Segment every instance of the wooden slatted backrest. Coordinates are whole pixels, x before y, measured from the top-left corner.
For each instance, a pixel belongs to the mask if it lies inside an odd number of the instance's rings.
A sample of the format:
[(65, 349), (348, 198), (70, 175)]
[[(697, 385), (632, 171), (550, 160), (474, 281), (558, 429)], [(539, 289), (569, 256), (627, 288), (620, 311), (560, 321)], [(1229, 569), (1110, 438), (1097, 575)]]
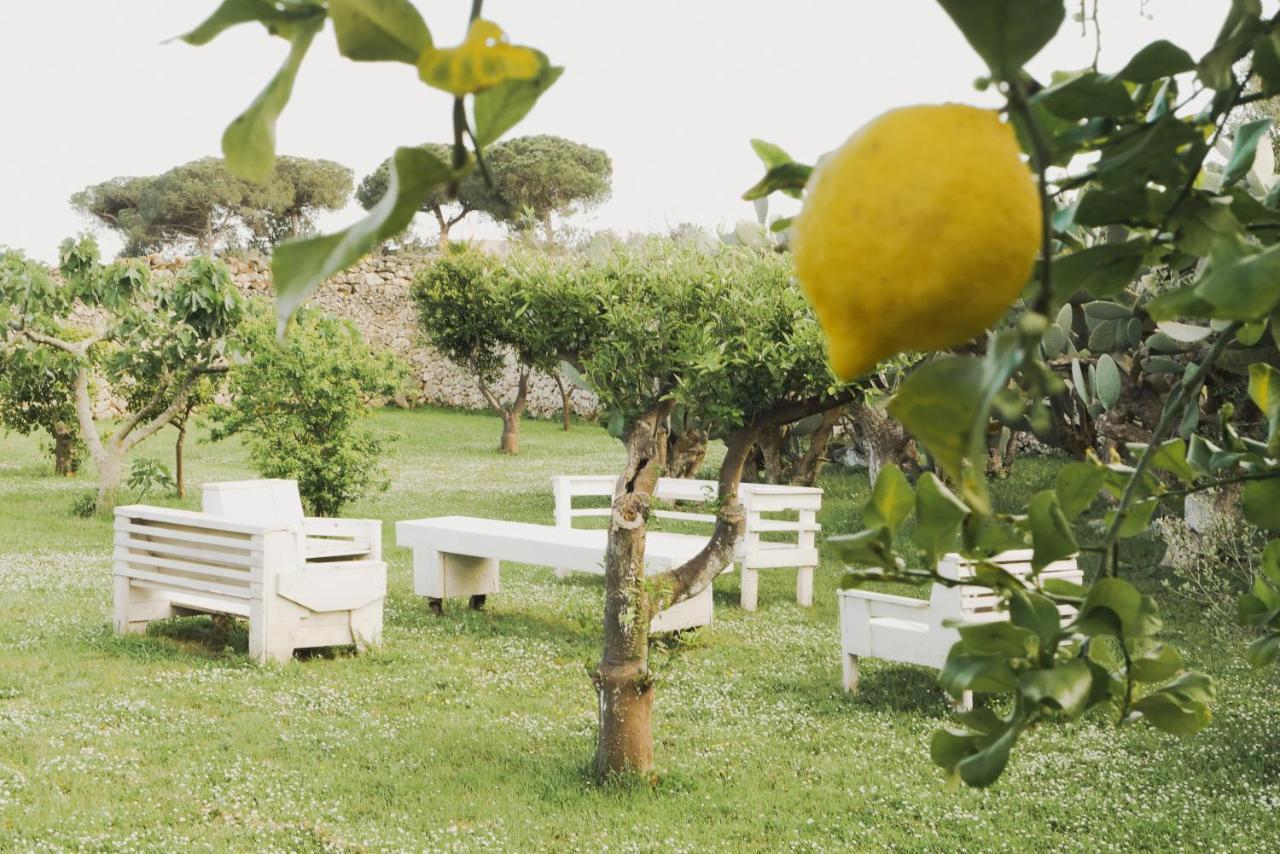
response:
[[(930, 596), (942, 619), (970, 619), (993, 613), (998, 610), (1000, 597), (989, 588), (978, 586), (949, 587), (936, 583)], [(1015, 576), (1026, 579), (1031, 573), (1032, 551), (1028, 549), (1005, 551), (987, 560)], [(959, 580), (973, 577), (975, 563), (953, 553), (945, 556), (939, 563), (938, 572), (944, 577)], [(1081, 584), (1083, 576), (1074, 558), (1053, 562), (1040, 571), (1040, 579), (1057, 578)], [(1066, 616), (1074, 613), (1074, 609), (1064, 606), (1058, 609)]]
[(305, 518), (296, 480), (285, 479), (258, 479), (242, 481), (206, 483), (203, 487), (202, 508), (205, 513), (238, 521), (271, 526), (280, 525), (292, 527), (300, 526)]
[(288, 529), (242, 523), (203, 513), (135, 505), (116, 508), (115, 513), (114, 548), (114, 574), (127, 576), (142, 586), (183, 590), (202, 596), (235, 599), (253, 598), (253, 585), (261, 585), (269, 570), (274, 571), (296, 562), (295, 537)]

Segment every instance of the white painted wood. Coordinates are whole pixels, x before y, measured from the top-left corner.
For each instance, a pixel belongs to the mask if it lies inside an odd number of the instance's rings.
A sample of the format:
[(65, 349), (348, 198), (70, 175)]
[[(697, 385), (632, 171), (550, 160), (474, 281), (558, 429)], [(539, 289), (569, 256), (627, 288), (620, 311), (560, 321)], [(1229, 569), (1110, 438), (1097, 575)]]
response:
[[(984, 588), (934, 584), (929, 601), (854, 588), (838, 592), (844, 686), (847, 691), (856, 691), (858, 658), (870, 657), (942, 669), (950, 649), (959, 638), (955, 625), (1008, 619), (1007, 613), (996, 610), (998, 598)], [(1030, 575), (1031, 550), (1015, 550), (998, 555), (990, 560), (1015, 576), (1024, 579)], [(1051, 563), (1040, 572), (1041, 579), (1055, 578), (1082, 584), (1083, 576), (1074, 558)], [(962, 580), (973, 575), (973, 563), (950, 553), (939, 562), (938, 573), (947, 578)], [(973, 708), (971, 692), (967, 692), (956, 705), (963, 709)], [(1075, 613), (1069, 606), (1061, 606), (1064, 617)]]
[[(432, 599), (482, 595), (500, 592), (499, 563), (515, 562), (602, 575), (608, 532), (459, 516), (396, 522), (397, 545), (413, 549), (415, 593)], [(701, 538), (670, 534), (653, 534), (647, 539), (645, 560), (648, 571), (660, 571), (684, 562), (701, 548)], [(652, 631), (671, 631), (709, 624), (712, 619), (712, 594), (709, 587), (700, 594), (659, 613), (651, 622)]]
[(289, 479), (256, 479), (252, 480), (205, 483), (202, 488), (202, 508), (205, 513), (238, 521), (300, 529), (305, 539), (306, 560), (318, 562), (366, 557), (373, 560), (381, 560), (381, 521), (373, 520), (305, 517), (297, 482)]
[[(744, 568), (740, 601), (744, 610), (755, 610), (758, 604), (758, 569), (793, 568), (797, 570), (797, 602), (806, 607), (812, 605), (812, 574), (818, 563), (815, 533), (820, 530), (815, 513), (821, 506), (822, 492), (821, 488), (745, 483), (740, 485), (739, 495), (747, 514), (746, 533), (735, 549), (735, 558)], [(556, 528), (572, 529), (575, 519), (608, 516), (611, 510), (599, 507), (574, 507), (573, 499), (577, 497), (612, 497), (617, 481), (615, 477), (592, 475), (588, 476), (557, 476), (552, 479)], [(718, 498), (718, 485), (715, 481), (659, 477), (653, 497), (661, 501), (680, 501), (710, 504)], [(658, 508), (652, 514), (658, 518), (713, 526), (716, 518), (713, 513)], [(663, 534), (707, 543), (707, 536), (689, 534)], [(557, 566), (557, 575), (567, 575), (574, 568)], [(784, 514), (790, 518), (766, 517), (766, 513)], [(649, 532), (648, 543), (658, 534)], [(772, 535), (766, 540), (760, 536), (765, 533)], [(786, 541), (779, 540), (779, 535), (787, 537)]]
[[(221, 613), (249, 618), (249, 654), (258, 661), (290, 659), (295, 649), (318, 645), (353, 644), (364, 649), (379, 640), (386, 583), (386, 563), (376, 559), (307, 561), (303, 521), (254, 523), (212, 514), (135, 505), (117, 508), (114, 541), (114, 621), (117, 632), (143, 632), (148, 622), (182, 613)], [(380, 554), (380, 524), (363, 520), (325, 520), (310, 527), (327, 535), (362, 537), (361, 555)]]

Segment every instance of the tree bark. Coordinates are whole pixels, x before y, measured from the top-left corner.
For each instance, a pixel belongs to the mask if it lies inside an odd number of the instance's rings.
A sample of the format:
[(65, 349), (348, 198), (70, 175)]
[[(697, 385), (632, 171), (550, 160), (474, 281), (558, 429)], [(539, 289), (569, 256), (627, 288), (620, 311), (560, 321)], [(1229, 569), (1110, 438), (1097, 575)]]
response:
[(796, 463), (791, 475), (791, 484), (801, 486), (814, 486), (823, 467), (827, 461), (825, 453), (835, 427), (843, 413), (843, 407), (834, 407), (823, 414), (820, 426), (811, 434), (809, 448)]
[(668, 476), (679, 478), (692, 478), (696, 476), (704, 462), (707, 451), (707, 436), (702, 430), (690, 428), (669, 440), (665, 470)]
[(186, 497), (185, 481), (184, 450), (186, 434), (186, 424), (185, 420), (177, 425), (178, 435), (175, 444), (175, 478), (177, 495), (180, 499)]
[(509, 412), (502, 413), (503, 427), (500, 442), (500, 453), (514, 455), (519, 454), (519, 415)]
[(552, 213), (549, 209), (543, 212), (542, 223), (546, 242), (550, 243), (554, 242), (554, 236), (552, 220)]
[(650, 600), (644, 589), (644, 555), (647, 519), (651, 496), (660, 474), (659, 427), (666, 416), (667, 403), (639, 417), (629, 428), (624, 438), (628, 458), (627, 467), (615, 490), (605, 560), (604, 642), (601, 662), (592, 677), (598, 694), (599, 727), (595, 765), (596, 778), (602, 782), (621, 774), (653, 775), (654, 761), (651, 719), (654, 690), (647, 663)]
[(60, 476), (71, 477), (77, 473), (79, 466), (76, 444), (77, 438), (75, 431), (65, 424), (56, 424), (53, 429), (55, 473)]
[(551, 375), (557, 386), (562, 400), (562, 428), (564, 432), (568, 432), (571, 428), (572, 400), (572, 394), (573, 390), (571, 385), (566, 385), (559, 371), (552, 371)]

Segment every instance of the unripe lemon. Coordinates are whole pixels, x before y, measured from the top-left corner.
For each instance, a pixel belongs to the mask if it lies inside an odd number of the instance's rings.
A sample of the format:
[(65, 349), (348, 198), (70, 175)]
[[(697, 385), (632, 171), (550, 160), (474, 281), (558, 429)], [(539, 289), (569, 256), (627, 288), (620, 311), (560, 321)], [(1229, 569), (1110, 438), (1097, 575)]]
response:
[(960, 345), (994, 324), (1022, 291), (1034, 263), (1042, 236), (1038, 192), (1011, 128), (992, 111), (950, 103), (895, 109), (871, 121), (821, 163), (811, 179), (804, 205), (793, 227), (792, 244), (798, 276), (826, 333), (832, 366), (841, 378), (851, 379), (868, 371), (884, 358), (903, 352), (935, 350)]

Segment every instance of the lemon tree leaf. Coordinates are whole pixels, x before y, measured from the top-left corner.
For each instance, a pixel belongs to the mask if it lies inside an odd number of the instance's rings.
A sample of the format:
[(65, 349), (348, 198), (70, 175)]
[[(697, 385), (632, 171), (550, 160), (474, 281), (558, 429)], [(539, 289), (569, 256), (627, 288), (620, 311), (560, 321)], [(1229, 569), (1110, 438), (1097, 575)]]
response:
[(1033, 495), (1028, 508), (1028, 522), (1033, 538), (1033, 549), (1032, 568), (1037, 571), (1055, 561), (1075, 554), (1078, 548), (1070, 522), (1060, 506), (1056, 492), (1052, 490), (1045, 490)]
[(423, 82), (459, 97), (483, 91), (510, 80), (528, 80), (537, 78), (545, 62), (537, 51), (527, 47), (511, 45), (501, 27), (490, 21), (478, 19), (472, 23), (467, 36), (461, 45), (451, 48), (432, 48), (424, 51), (418, 61), (419, 74)]
[(1135, 83), (1149, 83), (1157, 79), (1193, 70), (1196, 64), (1189, 53), (1176, 45), (1166, 40), (1158, 40), (1146, 46), (1133, 56), (1123, 69), (1114, 76)]
[(955, 546), (962, 522), (969, 513), (969, 508), (931, 472), (925, 472), (918, 478), (916, 486), (916, 526), (913, 539), (925, 550), (930, 565), (935, 563)]
[(293, 29), (289, 54), (277, 73), (248, 108), (229, 125), (222, 138), (222, 148), (228, 170), (247, 180), (264, 183), (271, 175), (276, 161), (276, 122), (289, 100), (300, 65), (324, 20), (321, 15), (303, 20)]
[(1222, 186), (1224, 190), (1236, 181), (1245, 176), (1253, 165), (1259, 141), (1264, 139), (1272, 124), (1272, 118), (1263, 118), (1243, 124), (1237, 131), (1233, 150), (1223, 175)]
[(1057, 256), (1052, 260), (1054, 287), (1065, 297), (1083, 289), (1095, 297), (1115, 296), (1131, 283), (1141, 268), (1146, 247), (1145, 241), (1136, 240), (1123, 243), (1104, 244)]
[(971, 357), (952, 356), (933, 360), (915, 369), (904, 382), (889, 404), (888, 412), (925, 446), (947, 473), (957, 480), (961, 479), (968, 442), (968, 426), (972, 424), (983, 398), (984, 370), (981, 362)]
[(408, 0), (329, 0), (329, 14), (333, 22), (339, 51), (343, 56), (356, 61), (394, 61), (416, 64), (423, 51), (432, 48), (432, 37), (417, 8)]
[[(1280, 243), (1259, 251), (1246, 243), (1237, 235), (1230, 239), (1222, 239), (1215, 242), (1211, 251), (1209, 267), (1194, 286), (1194, 296), (1211, 306), (1211, 316), (1215, 319), (1242, 320), (1260, 320), (1266, 318), (1280, 303)], [(1170, 297), (1177, 291), (1162, 295), (1148, 307), (1154, 318), (1165, 319), (1164, 314), (1156, 315), (1155, 303)], [(1195, 306), (1177, 306), (1185, 310)]]
[(494, 142), (526, 116), (540, 98), (563, 74), (563, 67), (552, 66), (543, 54), (538, 53), (541, 65), (538, 75), (530, 79), (507, 80), (474, 96), (474, 130), (477, 144), (483, 147)]
[(1093, 503), (1104, 483), (1106, 471), (1102, 466), (1087, 462), (1075, 462), (1062, 467), (1056, 476), (1055, 489), (1057, 495), (1059, 508), (1067, 519), (1073, 519), (1078, 516)]
[(1248, 481), (1245, 485), (1243, 495), (1243, 509), (1246, 519), (1255, 525), (1269, 531), (1280, 531), (1280, 479)]
[(970, 44), (987, 64), (995, 77), (1004, 80), (1013, 79), (1024, 64), (1038, 53), (1056, 34), (1065, 17), (1065, 8), (1062, 0), (938, 0), (939, 4), (952, 19)]
[(323, 13), (322, 9), (315, 3), (278, 4), (269, 0), (225, 0), (214, 12), (193, 30), (179, 37), (182, 41), (195, 46), (205, 45), (229, 28), (243, 23), (260, 22), (269, 27)]
[(284, 242), (276, 247), (271, 261), (280, 327), (282, 331), (292, 315), (312, 290), (327, 278), (353, 263), (381, 242), (395, 235), (408, 226), (428, 191), (458, 176), (450, 167), (425, 149), (417, 147), (401, 147), (396, 150), (389, 167), (387, 192), (362, 220), (337, 233)]
[(1255, 363), (1249, 366), (1249, 377), (1248, 392), (1251, 400), (1266, 417), (1268, 421), (1268, 454), (1280, 455), (1280, 372), (1267, 363)]
[(896, 535), (899, 527), (910, 515), (915, 503), (914, 494), (909, 483), (899, 467), (891, 463), (882, 467), (877, 477), (871, 497), (864, 509), (864, 524), (868, 527), (883, 527), (888, 529), (891, 535)]

